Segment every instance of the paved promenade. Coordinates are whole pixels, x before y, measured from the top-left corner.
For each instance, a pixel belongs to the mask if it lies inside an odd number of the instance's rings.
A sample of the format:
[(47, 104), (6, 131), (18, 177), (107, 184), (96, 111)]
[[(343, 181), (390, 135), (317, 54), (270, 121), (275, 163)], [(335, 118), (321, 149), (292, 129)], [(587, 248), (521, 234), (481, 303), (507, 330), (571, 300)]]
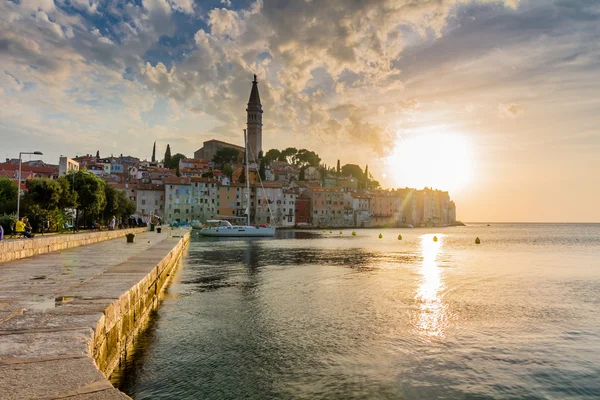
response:
[(135, 244), (129, 244), (122, 238), (0, 264), (0, 399), (122, 399), (128, 397), (116, 390), (95, 366), (94, 359), (90, 357), (95, 329), (106, 308), (130, 288), (135, 285), (152, 271), (179, 241), (179, 237), (168, 238), (167, 232), (163, 229), (163, 233), (149, 232), (137, 234)]

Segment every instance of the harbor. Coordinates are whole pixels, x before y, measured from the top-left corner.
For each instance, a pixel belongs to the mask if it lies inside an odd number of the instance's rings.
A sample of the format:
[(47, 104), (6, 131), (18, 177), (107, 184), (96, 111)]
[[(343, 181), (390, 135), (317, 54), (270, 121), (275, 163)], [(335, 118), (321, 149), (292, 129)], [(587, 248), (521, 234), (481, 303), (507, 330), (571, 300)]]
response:
[[(138, 330), (145, 326), (149, 313), (158, 306), (161, 293), (184, 253), (189, 239), (189, 231), (177, 230), (160, 233), (149, 231), (135, 234), (135, 243), (128, 243), (125, 237), (8, 262), (0, 263), (0, 387), (0, 398), (4, 400), (41, 399), (123, 399), (129, 397), (114, 388), (107, 379), (133, 341)], [(23, 239), (34, 243), (39, 239)]]

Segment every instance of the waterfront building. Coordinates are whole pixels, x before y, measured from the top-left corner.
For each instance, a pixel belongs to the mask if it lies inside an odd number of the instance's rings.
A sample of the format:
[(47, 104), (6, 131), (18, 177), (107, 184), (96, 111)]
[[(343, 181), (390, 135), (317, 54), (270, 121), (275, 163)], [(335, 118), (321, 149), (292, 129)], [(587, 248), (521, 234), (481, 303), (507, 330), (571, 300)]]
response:
[(309, 195), (311, 199), (312, 221), (312, 225), (317, 227), (326, 226), (334, 226), (336, 227), (345, 226), (343, 193), (335, 188), (326, 188), (309, 186), (306, 191)]
[(295, 222), (296, 226), (304, 226), (312, 224), (311, 214), (312, 216), (311, 207), (311, 199), (309, 195), (305, 193), (303, 193), (296, 196), (295, 203)]
[(258, 158), (262, 150), (262, 116), (263, 112), (259, 94), (257, 77), (255, 74), (252, 83), (252, 87), (246, 111), (247, 111), (247, 136), (248, 158), (249, 162), (252, 163), (258, 164)]
[(278, 208), (282, 210), (281, 215), (281, 219), (276, 226), (287, 227), (291, 227), (295, 226), (296, 222), (295, 215), (295, 210), (296, 198), (297, 196), (296, 191), (289, 189), (283, 189), (283, 204)]
[(64, 176), (68, 174), (69, 173), (75, 172), (79, 170), (79, 163), (76, 161), (68, 157), (62, 156), (59, 159), (59, 176)]
[(194, 177), (190, 178), (191, 183), (192, 196), (191, 219), (203, 223), (210, 219), (214, 219), (217, 215), (217, 206), (216, 202), (217, 186), (219, 184), (216, 179), (211, 178)]
[(245, 210), (243, 203), (243, 189), (244, 185), (237, 183), (232, 183), (226, 182), (225, 184), (218, 181), (216, 183), (216, 200), (215, 198), (216, 206), (216, 217), (235, 217), (240, 215), (240, 211)]
[(417, 221), (419, 225), (430, 225), (428, 226), (438, 225), (442, 223), (440, 203), (439, 198), (441, 191), (429, 188), (425, 188), (417, 192)]
[(165, 204), (164, 211), (166, 222), (176, 221), (179, 222), (191, 222), (192, 218), (191, 208), (192, 204), (192, 191), (191, 182), (189, 177), (169, 177), (164, 178), (165, 198)]
[(138, 214), (153, 216), (157, 216), (164, 219), (165, 189), (165, 184), (138, 184), (135, 186), (136, 192), (136, 209)]
[(456, 223), (456, 207), (454, 202), (452, 201), (450, 201), (448, 207), (448, 223), (451, 225), (455, 225)]
[(399, 213), (399, 207), (397, 204), (396, 197), (388, 191), (380, 190), (371, 191), (373, 201), (371, 202), (372, 226), (377, 227), (391, 227), (396, 226), (396, 217)]
[(254, 198), (254, 210), (251, 210), (251, 215), (253, 215), (254, 222), (258, 224), (273, 224), (277, 226), (281, 226), (284, 214), (283, 208), (289, 209), (289, 205), (284, 206), (283, 184), (280, 182), (274, 181), (270, 182), (257, 183), (253, 185), (255, 196), (251, 196), (251, 199)]

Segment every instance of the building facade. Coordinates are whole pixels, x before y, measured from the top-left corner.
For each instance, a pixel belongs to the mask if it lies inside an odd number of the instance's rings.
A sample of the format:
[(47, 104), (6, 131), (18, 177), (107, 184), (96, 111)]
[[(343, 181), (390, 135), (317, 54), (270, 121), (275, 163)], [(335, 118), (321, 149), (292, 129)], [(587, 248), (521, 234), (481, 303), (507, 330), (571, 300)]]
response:
[(76, 161), (68, 157), (61, 156), (59, 159), (59, 176), (64, 176), (72, 172), (76, 172), (79, 171), (79, 163)]

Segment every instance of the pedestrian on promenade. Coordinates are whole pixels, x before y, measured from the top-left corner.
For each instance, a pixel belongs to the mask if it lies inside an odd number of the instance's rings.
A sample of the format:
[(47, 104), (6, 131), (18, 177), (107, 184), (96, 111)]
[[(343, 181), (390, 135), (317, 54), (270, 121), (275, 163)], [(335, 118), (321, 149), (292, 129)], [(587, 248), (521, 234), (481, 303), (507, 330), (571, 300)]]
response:
[(110, 222), (109, 226), (110, 230), (115, 230), (116, 224), (116, 218), (114, 215)]
[(34, 236), (32, 232), (32, 227), (27, 217), (25, 217), (24, 216), (23, 221), (25, 224), (25, 236), (29, 238), (31, 238)]
[(1, 224), (0, 227), (0, 240), (1, 242), (4, 238), (4, 230)]

